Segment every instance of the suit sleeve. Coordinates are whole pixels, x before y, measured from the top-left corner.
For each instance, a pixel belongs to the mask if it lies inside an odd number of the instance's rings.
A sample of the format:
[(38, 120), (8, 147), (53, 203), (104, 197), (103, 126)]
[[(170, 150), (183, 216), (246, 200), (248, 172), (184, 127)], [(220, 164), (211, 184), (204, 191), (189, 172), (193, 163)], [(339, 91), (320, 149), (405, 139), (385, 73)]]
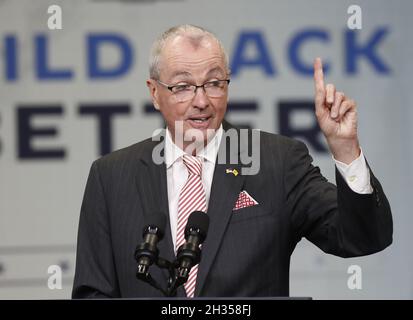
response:
[(307, 147), (301, 142), (295, 140), (286, 155), (285, 164), (285, 175), (284, 179), (288, 208), (291, 215), (291, 227), (297, 242), (303, 237), (305, 237), (325, 252), (342, 257), (353, 257), (371, 254), (384, 249), (392, 243), (393, 226), (390, 206), (379, 182), (374, 176), (370, 169), (371, 184), (373, 188), (373, 194), (359, 194), (352, 191), (336, 168), (336, 179), (337, 187), (326, 180), (321, 174), (319, 168), (312, 165), (312, 159), (308, 152)]
[(81, 208), (79, 223), (77, 246), (76, 269), (72, 294), (72, 298), (78, 299), (83, 298), (111, 298), (120, 297), (112, 251), (109, 222), (107, 209), (104, 192), (100, 178), (98, 166), (98, 162), (95, 161), (91, 167), (87, 183)]

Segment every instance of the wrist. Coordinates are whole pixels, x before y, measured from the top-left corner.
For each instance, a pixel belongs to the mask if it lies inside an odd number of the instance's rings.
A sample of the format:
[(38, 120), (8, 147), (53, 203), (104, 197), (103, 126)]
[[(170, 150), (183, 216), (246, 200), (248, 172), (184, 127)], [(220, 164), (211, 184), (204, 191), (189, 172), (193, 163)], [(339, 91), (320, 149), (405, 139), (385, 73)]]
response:
[(346, 164), (349, 164), (359, 157), (361, 153), (361, 150), (357, 138), (356, 140), (348, 141), (335, 141), (331, 142), (331, 141), (328, 142), (330, 150), (335, 160), (339, 161)]

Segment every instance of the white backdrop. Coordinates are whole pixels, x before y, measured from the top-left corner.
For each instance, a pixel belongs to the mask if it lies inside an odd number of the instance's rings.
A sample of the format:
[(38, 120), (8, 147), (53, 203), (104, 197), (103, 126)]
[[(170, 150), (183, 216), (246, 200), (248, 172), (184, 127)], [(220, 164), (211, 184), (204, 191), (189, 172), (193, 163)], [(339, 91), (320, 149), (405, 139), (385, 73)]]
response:
[[(152, 42), (159, 33), (175, 24), (190, 23), (206, 27), (217, 34), (227, 48), (234, 72), (230, 87), (230, 97), (234, 107), (246, 102), (255, 107), (251, 110), (231, 110), (227, 120), (272, 132), (286, 133), (311, 127), (315, 119), (307, 109), (294, 111), (283, 103), (311, 102), (313, 95), (312, 77), (303, 70), (318, 55), (329, 64), (327, 79), (356, 100), (359, 107), (359, 134), (364, 153), (387, 193), (394, 215), (394, 244), (386, 250), (373, 256), (351, 259), (343, 259), (327, 255), (306, 241), (300, 243), (292, 258), (291, 281), (291, 295), (328, 299), (413, 298), (413, 257), (410, 247), (410, 230), (413, 220), (408, 199), (412, 194), (413, 130), (411, 126), (413, 119), (411, 85), (413, 47), (411, 32), (413, 25), (410, 18), (413, 6), (411, 1), (301, 1), (297, 0), (281, 1), (266, 0), (254, 1), (185, 0), (177, 1), (59, 1), (2, 0), (0, 6), (0, 298), (9, 299), (69, 298), (73, 279), (78, 218), (83, 192), (91, 162), (100, 156), (100, 124), (96, 115), (84, 115), (85, 107), (95, 105), (101, 110), (124, 111), (110, 118), (112, 149), (118, 149), (148, 137), (161, 123), (159, 116), (144, 109), (149, 100), (145, 84), (149, 49)], [(306, 137), (296, 136), (307, 142), (316, 164), (329, 179), (334, 181), (334, 169), (330, 155), (317, 149)], [(61, 5), (63, 15), (63, 30), (49, 30), (47, 7), (52, 4)], [(347, 28), (347, 7), (356, 3), (362, 8), (362, 29), (353, 31)], [(63, 271), (63, 286), (61, 290), (48, 288), (48, 266), (59, 264)], [(362, 290), (350, 290), (347, 285), (349, 265), (359, 265), (362, 269)], [(121, 69), (122, 64), (124, 68), (117, 76), (99, 75), (98, 71)], [(93, 52), (94, 44), (97, 48), (98, 70), (93, 71)], [(54, 157), (38, 152), (46, 149), (59, 151)], [(280, 115), (283, 111), (290, 115), (289, 122), (281, 122)], [(38, 130), (51, 128), (42, 135)]]

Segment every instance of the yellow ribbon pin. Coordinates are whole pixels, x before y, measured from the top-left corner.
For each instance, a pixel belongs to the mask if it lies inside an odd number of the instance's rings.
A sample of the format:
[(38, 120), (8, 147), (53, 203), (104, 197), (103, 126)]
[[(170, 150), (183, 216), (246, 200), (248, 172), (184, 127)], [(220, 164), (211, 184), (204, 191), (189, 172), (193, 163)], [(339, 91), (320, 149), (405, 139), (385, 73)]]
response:
[(238, 171), (235, 169), (226, 169), (226, 173), (229, 174), (227, 173), (231, 173), (235, 176), (239, 175), (238, 174)]

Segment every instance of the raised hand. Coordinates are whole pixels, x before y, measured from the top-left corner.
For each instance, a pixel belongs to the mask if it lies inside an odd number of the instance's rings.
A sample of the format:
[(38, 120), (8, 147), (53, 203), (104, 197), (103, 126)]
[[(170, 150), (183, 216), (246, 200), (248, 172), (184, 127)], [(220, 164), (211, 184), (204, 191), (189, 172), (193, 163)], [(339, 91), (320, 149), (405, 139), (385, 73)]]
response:
[(360, 153), (357, 131), (357, 115), (356, 104), (354, 100), (350, 99), (342, 92), (337, 91), (333, 84), (324, 85), (324, 78), (321, 58), (316, 58), (314, 62), (315, 103), (315, 110), (317, 119), (320, 127), (326, 138), (331, 151), (335, 159), (348, 164), (358, 157)]

